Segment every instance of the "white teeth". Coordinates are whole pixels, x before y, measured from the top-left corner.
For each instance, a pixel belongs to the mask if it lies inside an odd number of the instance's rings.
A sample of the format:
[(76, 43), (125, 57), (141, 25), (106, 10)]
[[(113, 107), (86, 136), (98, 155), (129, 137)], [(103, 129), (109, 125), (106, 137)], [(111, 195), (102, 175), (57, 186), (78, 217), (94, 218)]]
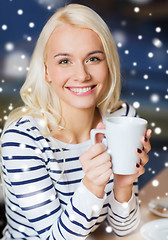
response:
[(91, 87), (88, 87), (84, 88), (70, 88), (70, 90), (76, 93), (83, 93), (87, 92), (91, 90)]

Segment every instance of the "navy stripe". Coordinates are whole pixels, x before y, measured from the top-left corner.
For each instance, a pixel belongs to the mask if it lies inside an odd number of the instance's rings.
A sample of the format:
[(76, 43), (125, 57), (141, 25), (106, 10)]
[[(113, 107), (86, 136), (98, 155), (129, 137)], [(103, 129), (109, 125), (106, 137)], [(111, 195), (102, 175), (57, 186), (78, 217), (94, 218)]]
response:
[[(13, 221), (14, 222), (20, 225), (20, 222), (19, 222), (15, 219), (11, 217), (8, 213), (6, 213), (7, 217)], [(32, 230), (34, 230), (32, 227), (22, 223), (22, 227), (23, 226)], [(24, 235), (27, 236), (29, 235)]]
[[(9, 225), (11, 229), (15, 230), (15, 231), (20, 233), (18, 234), (21, 234), (26, 237), (29, 237), (29, 235), (28, 235), (23, 232), (21, 232), (17, 229), (12, 226), (12, 225), (8, 223), (8, 225)], [(15, 237), (13, 237), (13, 236), (10, 232), (10, 234), (12, 237), (12, 239), (15, 239)], [(23, 240), (27, 240), (27, 238), (22, 238), (24, 237), (20, 238)]]
[(12, 208), (8, 205), (6, 207), (12, 212), (21, 217), (25, 219), (26, 219), (26, 217), (18, 212), (13, 210), (14, 209), (10, 209)]
[(136, 116), (138, 115), (136, 111), (135, 112), (135, 113), (134, 117), (138, 117)]
[(128, 116), (130, 106), (129, 108), (129, 106), (127, 102), (126, 104), (126, 112), (125, 116)]
[[(101, 223), (103, 222), (96, 223), (96, 224), (95, 223), (91, 226), (87, 228), (85, 227), (80, 223), (76, 221), (71, 221), (72, 223), (82, 228), (82, 229), (87, 231), (93, 228), (95, 226), (93, 225), (99, 225)], [(65, 214), (69, 219), (70, 217), (67, 211), (65, 209)], [(103, 217), (107, 215), (107, 211), (106, 213), (100, 215), (99, 217)]]
[(113, 183), (114, 180), (112, 179), (111, 178), (107, 184)]
[(85, 237), (88, 235), (84, 235), (74, 232), (65, 226), (62, 221), (60, 217), (60, 223), (61, 225), (66, 231), (75, 236), (81, 237)]
[(41, 177), (36, 178), (28, 180), (26, 180), (18, 182), (12, 182), (10, 183), (14, 186), (23, 185), (27, 184), (34, 183), (41, 181), (48, 178), (50, 176), (47, 174)]
[[(94, 226), (94, 223), (91, 227), (87, 228), (85, 227), (80, 223), (76, 221), (71, 221), (72, 223), (82, 228), (83, 229), (88, 231), (89, 230)], [(65, 214), (69, 219), (70, 217), (67, 211), (65, 209)]]
[(105, 204), (104, 203), (103, 208), (109, 207), (109, 203)]
[(22, 125), (22, 124), (30, 122), (31, 121), (27, 119), (22, 121), (21, 122), (22, 118), (21, 118), (16, 122), (16, 126)]
[[(19, 147), (20, 149), (20, 145), (23, 143), (13, 142), (6, 142), (2, 144), (2, 147)], [(25, 144), (26, 145), (23, 147), (28, 148), (35, 150), (37, 147), (36, 147), (29, 145)]]
[(49, 231), (52, 226), (52, 225), (49, 226), (39, 231), (37, 231), (39, 235), (44, 233), (48, 231)]
[[(63, 238), (64, 239), (66, 240), (63, 235), (62, 233), (59, 225), (60, 225), (60, 222), (57, 222), (57, 227), (58, 227), (59, 232)], [(53, 236), (53, 237), (55, 237)], [(55, 239), (55, 238), (54, 239)]]
[[(15, 193), (11, 192), (8, 188), (7, 190), (8, 192), (15, 197), (16, 197)], [(10, 186), (12, 189), (11, 185)]]
[(95, 225), (98, 226), (103, 223), (101, 222), (96, 222)]
[(98, 215), (101, 217), (107, 216), (108, 213), (106, 211), (105, 213)]
[(49, 215), (47, 214), (45, 214), (39, 217), (33, 219), (29, 219), (29, 220), (31, 223), (43, 220), (44, 219), (48, 220), (47, 219), (47, 217), (49, 217), (56, 213), (60, 210), (61, 210), (61, 206), (59, 204), (58, 208), (57, 208), (52, 211), (51, 211)]
[(24, 211), (27, 211), (41, 207), (50, 203), (51, 203), (51, 200), (47, 200), (43, 202), (38, 204), (27, 207), (22, 207), (23, 212)]
[[(64, 174), (76, 172), (83, 171), (82, 168), (76, 168), (74, 169), (65, 170), (64, 173)], [(62, 172), (62, 170), (48, 170), (52, 173), (61, 174)]]
[(44, 152), (48, 151), (52, 151), (54, 154), (56, 152), (69, 151), (69, 149), (61, 148), (61, 150), (57, 148), (55, 149), (53, 149), (49, 147), (45, 147), (41, 149), (40, 148), (41, 152), (45, 153)]
[[(126, 229), (128, 229), (127, 227), (131, 225), (133, 223), (135, 223), (133, 222), (137, 220), (135, 219), (137, 218), (133, 219), (130, 223), (122, 225), (123, 224), (118, 225), (114, 223), (112, 224), (113, 228), (119, 231), (126, 231)], [(125, 229), (119, 229), (121, 228), (125, 228)], [(120, 228), (117, 228), (118, 227)]]
[(9, 202), (13, 205), (19, 208), (20, 208), (20, 206), (7, 197), (6, 197)]
[[(130, 213), (127, 218), (129, 217), (130, 217), (130, 215), (133, 211), (134, 213), (131, 218), (127, 219), (129, 220), (124, 221), (124, 223), (128, 223), (128, 222), (132, 221), (133, 217), (136, 215), (137, 211), (137, 209), (135, 210), (134, 208)], [(116, 220), (115, 218), (110, 215), (110, 219), (111, 217), (114, 221), (115, 219), (115, 223), (116, 222), (123, 224), (123, 221)], [(122, 219), (126, 219), (126, 218), (122, 218)], [(114, 215), (115, 215), (115, 214), (114, 213)], [(120, 216), (120, 218), (121, 218), (121, 217)], [(115, 225), (115, 224), (114, 223), (114, 225)]]
[[(45, 147), (39, 150), (43, 153), (47, 151), (52, 151), (54, 154), (54, 152), (69, 151), (69, 149), (63, 148), (61, 148), (61, 150), (57, 148), (56, 149), (52, 149), (49, 147)], [(2, 144), (2, 147), (19, 147), (20, 149), (20, 144), (21, 144), (23, 143), (15, 142), (6, 142)], [(25, 148), (36, 150), (38, 148), (31, 145), (25, 144)]]
[(31, 130), (38, 130), (38, 131), (40, 130), (36, 127), (34, 126), (29, 129), (26, 129), (30, 131)]
[(110, 191), (106, 193), (107, 195), (107, 196), (111, 194), (112, 191)]
[(15, 169), (9, 169), (7, 170), (9, 174), (10, 173), (15, 173), (24, 172), (28, 172), (35, 171), (40, 169), (47, 168), (43, 165), (39, 165), (34, 167), (28, 167), (25, 171), (25, 168), (24, 167), (20, 169), (19, 168)]
[(4, 134), (12, 133), (16, 133), (20, 135), (25, 136), (35, 141), (39, 141), (45, 138), (42, 136), (36, 137), (36, 138), (24, 132), (18, 130), (12, 129), (8, 129), (10, 130), (6, 130)]
[(52, 183), (51, 185), (47, 187), (34, 192), (29, 193), (25, 194), (19, 194), (17, 195), (18, 194), (14, 195), (18, 198), (24, 198), (34, 196), (41, 193), (46, 192), (53, 188), (53, 187)]
[(67, 206), (67, 203), (60, 199), (60, 203), (62, 206), (62, 204), (66, 206)]
[(79, 160), (79, 156), (71, 158), (66, 158), (66, 162), (76, 161)]
[(92, 222), (90, 221), (94, 220), (98, 219), (99, 216), (88, 218), (85, 214), (80, 211), (74, 206), (72, 202), (72, 197), (70, 200), (72, 207), (73, 210), (78, 214), (83, 217), (84, 217), (87, 222)]
[[(48, 158), (48, 161), (47, 159), (46, 164), (49, 162), (62, 163), (64, 162), (64, 159), (58, 159), (60, 160), (53, 158)], [(72, 158), (65, 158), (65, 162), (67, 162), (78, 161), (79, 159), (79, 157), (74, 157)]]
[(72, 185), (70, 184), (80, 183), (82, 179), (80, 178), (81, 179), (71, 180), (73, 181), (69, 181), (59, 182), (61, 181), (57, 182), (57, 184), (62, 185)]
[(57, 189), (57, 192), (65, 196), (71, 196), (75, 193), (74, 192), (70, 192), (66, 193), (67, 192), (61, 192), (61, 191)]
[[(19, 147), (20, 149), (20, 145), (23, 143), (15, 142), (6, 142), (2, 144), (2, 147)], [(69, 149), (60, 149), (62, 150), (58, 149), (52, 149), (49, 147), (45, 147), (39, 150), (43, 153), (47, 151), (52, 151), (53, 153), (56, 152), (60, 152), (61, 150), (66, 151)], [(36, 147), (31, 145), (25, 144), (25, 148), (34, 150), (38, 149), (40, 149)]]
[(114, 218), (113, 216), (109, 215), (111, 219), (115, 220), (114, 221), (119, 223), (122, 224), (122, 221), (120, 221)]
[[(112, 211), (112, 213), (116, 216), (121, 219), (127, 219), (131, 214), (135, 212), (135, 209), (133, 209), (129, 214), (127, 217), (124, 217), (120, 216)], [(111, 206), (110, 207), (111, 209)]]
[(29, 156), (3, 156), (3, 159), (6, 160), (30, 160), (34, 159), (39, 160), (43, 162), (44, 162), (44, 159), (36, 156), (31, 156), (33, 155)]
[[(113, 229), (116, 235), (118, 236), (123, 236), (118, 234), (119, 233), (116, 234), (116, 231), (121, 232), (126, 232), (130, 230), (135, 227), (134, 225), (128, 228), (124, 229), (119, 229), (113, 226), (115, 225), (112, 224)], [(131, 223), (133, 223), (137, 220), (136, 217), (129, 225), (125, 225), (127, 226), (131, 225)], [(122, 227), (122, 226), (123, 225), (119, 226)]]
[[(4, 183), (8, 185), (10, 188), (11, 186), (11, 184), (5, 181), (7, 180), (3, 179)], [(5, 175), (6, 175), (6, 174), (5, 173)], [(8, 189), (7, 188), (7, 190), (8, 190)]]
[[(20, 234), (21, 234), (26, 237), (25, 239), (24, 237), (20, 238), (23, 240), (27, 240), (27, 237), (28, 237), (30, 236), (24, 233), (25, 232), (20, 232), (19, 230), (15, 228), (10, 224), (8, 222), (9, 227)], [(10, 235), (11, 239), (17, 239), (9, 232), (8, 228), (7, 231), (9, 235)], [(4, 234), (4, 236), (5, 236), (5, 235)], [(36, 236), (35, 235), (35, 237), (36, 237)]]

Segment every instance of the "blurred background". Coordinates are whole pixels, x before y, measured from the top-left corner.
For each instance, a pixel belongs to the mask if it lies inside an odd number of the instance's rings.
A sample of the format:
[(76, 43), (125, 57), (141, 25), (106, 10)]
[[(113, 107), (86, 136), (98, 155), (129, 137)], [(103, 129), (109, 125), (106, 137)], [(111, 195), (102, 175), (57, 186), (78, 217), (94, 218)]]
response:
[[(78, 0), (74, 1), (58, 0), (0, 0), (0, 135), (5, 121), (10, 111), (22, 104), (19, 94), (19, 90), (23, 83), (29, 67), (29, 61), (38, 37), (42, 29), (46, 22), (56, 9), (70, 3), (79, 3), (90, 7), (100, 14), (109, 26), (117, 45), (121, 63), (121, 76), (123, 85), (121, 98), (134, 106), (140, 116), (148, 120), (148, 128), (151, 128), (153, 132), (151, 141), (152, 147), (150, 154), (150, 161), (147, 165), (145, 174), (139, 180), (139, 185), (141, 189), (149, 180), (157, 178), (157, 174), (166, 167), (168, 167), (168, 69), (168, 0)], [(4, 222), (4, 218), (2, 198), (2, 192), (0, 189), (0, 229), (2, 229)], [(167, 182), (168, 178), (164, 181)]]

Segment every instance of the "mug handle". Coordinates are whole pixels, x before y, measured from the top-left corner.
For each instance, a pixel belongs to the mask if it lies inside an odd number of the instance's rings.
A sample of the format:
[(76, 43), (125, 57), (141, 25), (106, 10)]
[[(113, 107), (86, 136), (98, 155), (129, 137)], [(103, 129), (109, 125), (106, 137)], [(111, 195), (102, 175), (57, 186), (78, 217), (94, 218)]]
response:
[(100, 133), (105, 134), (106, 134), (106, 129), (92, 129), (90, 133), (91, 138), (91, 142), (93, 146), (95, 143), (95, 138), (96, 134)]

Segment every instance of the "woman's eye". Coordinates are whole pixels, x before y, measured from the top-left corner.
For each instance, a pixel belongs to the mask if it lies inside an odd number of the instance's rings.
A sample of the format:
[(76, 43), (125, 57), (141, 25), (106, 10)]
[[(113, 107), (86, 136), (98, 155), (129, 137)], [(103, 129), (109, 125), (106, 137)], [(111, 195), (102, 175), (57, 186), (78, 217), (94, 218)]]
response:
[(100, 58), (96, 57), (92, 57), (88, 60), (91, 62), (100, 61)]
[(67, 59), (64, 59), (60, 61), (59, 64), (67, 64), (71, 62)]

